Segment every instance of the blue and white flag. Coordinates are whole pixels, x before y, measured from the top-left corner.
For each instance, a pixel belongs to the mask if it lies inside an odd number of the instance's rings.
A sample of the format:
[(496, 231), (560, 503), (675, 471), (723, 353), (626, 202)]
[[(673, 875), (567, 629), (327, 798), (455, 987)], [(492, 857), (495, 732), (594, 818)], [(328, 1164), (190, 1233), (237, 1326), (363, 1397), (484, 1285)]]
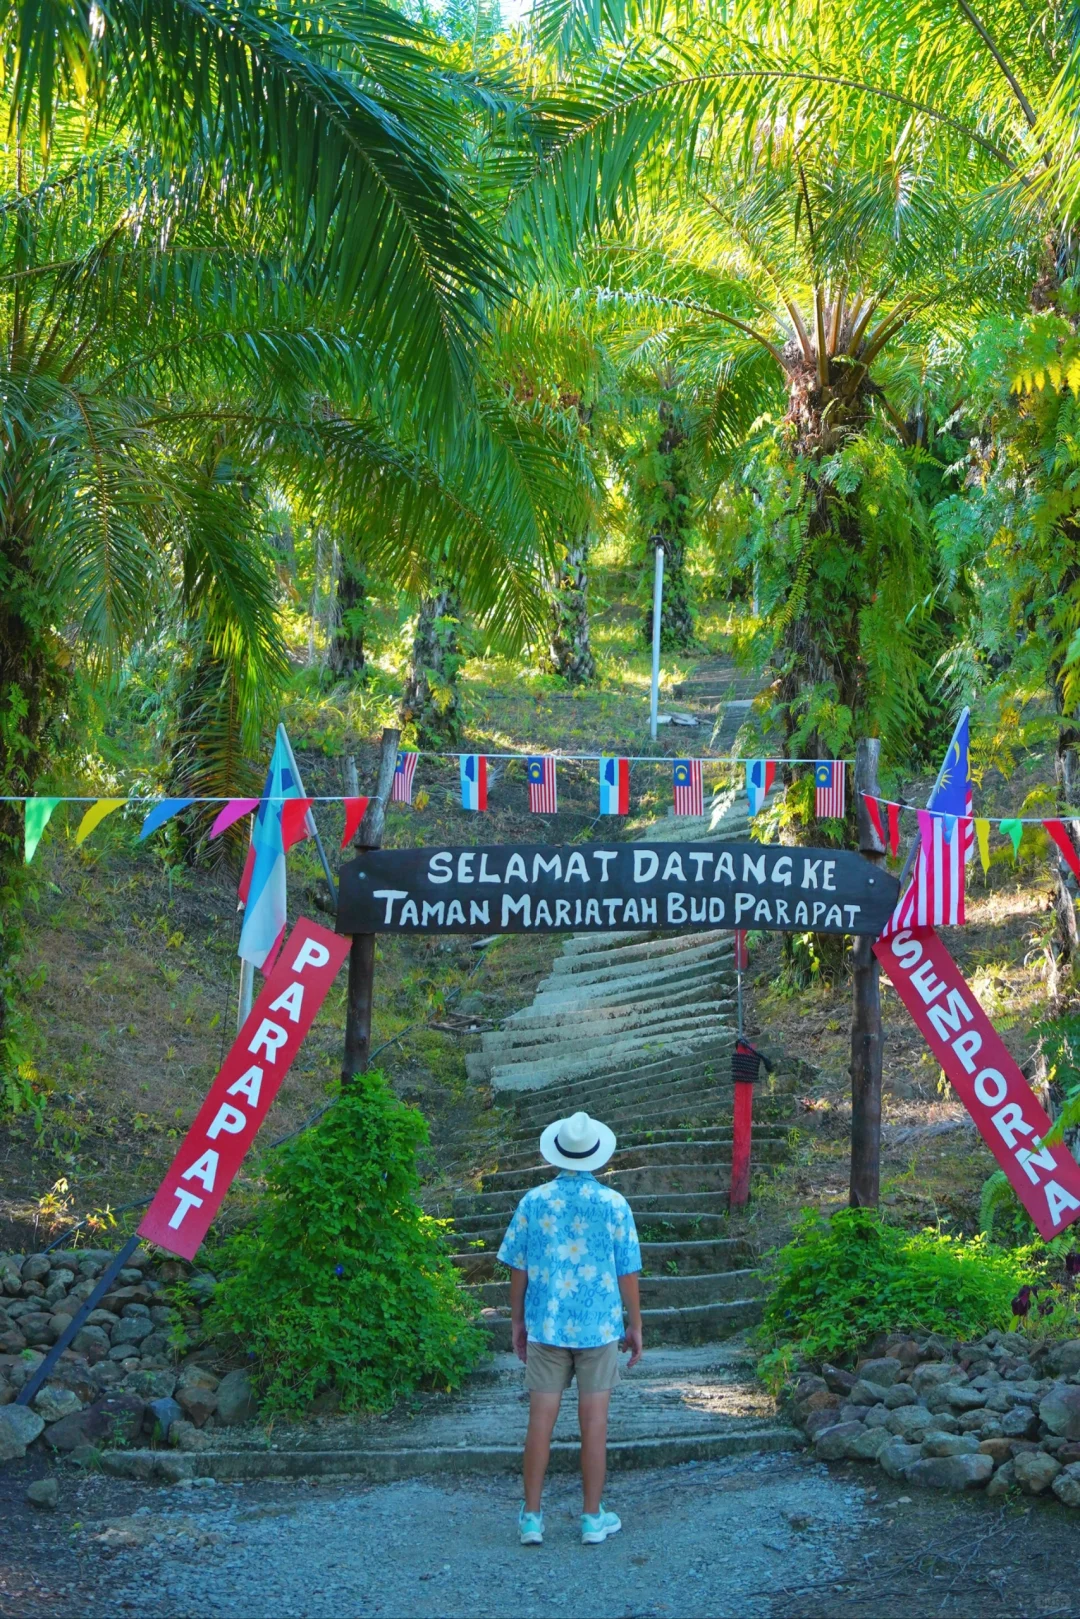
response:
[(487, 809), (487, 761), (485, 756), (475, 755), (462, 755), (459, 759), (462, 808), (472, 811), (483, 811)]
[(286, 863), (282, 824), (283, 801), (303, 797), (302, 787), (296, 778), (284, 727), (279, 724), (273, 754), (252, 832), (252, 860), (246, 890), (240, 891), (245, 908), (238, 955), (268, 973), (277, 954), (286, 927)]

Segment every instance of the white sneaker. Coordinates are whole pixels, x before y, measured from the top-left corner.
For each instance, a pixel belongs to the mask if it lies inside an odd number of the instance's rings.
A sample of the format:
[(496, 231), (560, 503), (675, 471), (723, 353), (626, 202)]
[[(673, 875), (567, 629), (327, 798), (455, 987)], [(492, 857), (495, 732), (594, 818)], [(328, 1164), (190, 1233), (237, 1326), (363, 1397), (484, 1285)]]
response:
[(521, 1545), (541, 1545), (543, 1541), (543, 1514), (527, 1512), (523, 1503), (519, 1513), (519, 1540)]
[(615, 1513), (607, 1510), (601, 1501), (599, 1513), (592, 1515), (583, 1513), (581, 1518), (582, 1530), (581, 1540), (583, 1544), (599, 1544), (621, 1530), (621, 1521)]

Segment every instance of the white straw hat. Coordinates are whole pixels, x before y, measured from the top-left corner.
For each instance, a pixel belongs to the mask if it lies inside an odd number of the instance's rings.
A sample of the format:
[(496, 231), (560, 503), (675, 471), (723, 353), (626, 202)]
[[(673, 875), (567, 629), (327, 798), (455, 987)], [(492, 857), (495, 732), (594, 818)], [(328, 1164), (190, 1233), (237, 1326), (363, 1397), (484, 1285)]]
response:
[(573, 1170), (596, 1170), (609, 1160), (616, 1148), (616, 1136), (609, 1127), (593, 1119), (586, 1112), (580, 1111), (569, 1117), (557, 1120), (543, 1131), (540, 1140), (540, 1152), (547, 1161), (556, 1167)]

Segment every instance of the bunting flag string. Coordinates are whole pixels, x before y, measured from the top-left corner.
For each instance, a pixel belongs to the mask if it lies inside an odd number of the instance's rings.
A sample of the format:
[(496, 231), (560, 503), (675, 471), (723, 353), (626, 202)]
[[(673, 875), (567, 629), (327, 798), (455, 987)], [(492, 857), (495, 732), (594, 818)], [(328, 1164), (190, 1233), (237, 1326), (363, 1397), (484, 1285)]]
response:
[(83, 816), (76, 834), (75, 841), (77, 845), (81, 845), (89, 835), (105, 818), (116, 810), (124, 806), (127, 801), (121, 798), (102, 798), (93, 803)]
[(27, 799), (25, 814), (24, 839), (25, 863), (30, 865), (39, 842), (54, 810), (63, 801), (55, 796)]
[(370, 801), (370, 797), (348, 797), (343, 800), (345, 807), (345, 826), (341, 842), (341, 849), (344, 850), (351, 842), (358, 831)]
[(153, 807), (145, 818), (139, 836), (141, 842), (164, 824), (193, 803), (192, 798), (165, 798)]
[(1052, 839), (1074, 875), (1080, 878), (1080, 857), (1067, 829), (1062, 821), (1057, 819), (1050, 819), (1043, 822), (1047, 832)]

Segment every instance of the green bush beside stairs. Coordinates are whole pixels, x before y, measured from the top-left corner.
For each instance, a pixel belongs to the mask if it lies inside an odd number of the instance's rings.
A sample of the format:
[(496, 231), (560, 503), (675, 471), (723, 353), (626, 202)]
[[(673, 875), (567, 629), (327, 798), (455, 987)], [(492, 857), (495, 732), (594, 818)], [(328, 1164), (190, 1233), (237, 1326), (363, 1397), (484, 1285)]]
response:
[(218, 1270), (223, 1274), (206, 1324), (213, 1335), (235, 1335), (254, 1356), (268, 1410), (297, 1413), (315, 1396), (334, 1387), (344, 1409), (384, 1410), (419, 1387), (457, 1387), (486, 1345), (442, 1240), (443, 1226), (418, 1207), (416, 1155), (428, 1138), (424, 1116), (397, 1100), (381, 1072), (359, 1075), (323, 1120), (270, 1157), (266, 1193), (254, 1221), (226, 1244)]

